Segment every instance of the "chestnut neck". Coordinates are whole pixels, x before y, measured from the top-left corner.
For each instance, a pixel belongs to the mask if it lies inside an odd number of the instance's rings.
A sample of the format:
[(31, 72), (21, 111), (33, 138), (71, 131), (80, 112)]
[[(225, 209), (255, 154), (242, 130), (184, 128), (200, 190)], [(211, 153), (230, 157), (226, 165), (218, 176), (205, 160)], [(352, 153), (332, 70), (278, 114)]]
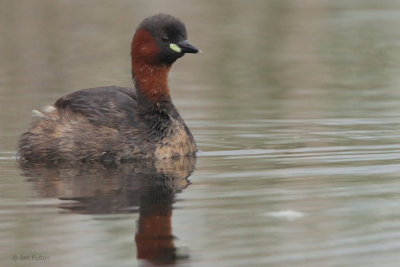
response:
[(168, 83), (168, 76), (171, 64), (165, 64), (159, 61), (158, 57), (160, 50), (155, 40), (150, 33), (140, 28), (135, 34), (132, 43), (131, 51), (132, 63), (132, 73), (139, 95), (146, 98), (146, 100), (156, 103), (161, 102), (170, 101), (170, 97)]
[(136, 87), (144, 97), (148, 100), (155, 102), (170, 100), (170, 96), (168, 82), (168, 75), (170, 66), (150, 65), (139, 64), (136, 67), (136, 64), (132, 64), (133, 71), (133, 75), (135, 80)]

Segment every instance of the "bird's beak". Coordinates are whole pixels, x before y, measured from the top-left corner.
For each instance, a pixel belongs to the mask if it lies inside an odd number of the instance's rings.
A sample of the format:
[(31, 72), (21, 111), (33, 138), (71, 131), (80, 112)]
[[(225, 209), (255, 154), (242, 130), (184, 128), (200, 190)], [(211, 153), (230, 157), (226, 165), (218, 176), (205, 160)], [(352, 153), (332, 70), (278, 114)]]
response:
[(181, 50), (182, 53), (197, 53), (201, 51), (193, 45), (191, 44), (186, 40), (176, 43), (176, 44)]

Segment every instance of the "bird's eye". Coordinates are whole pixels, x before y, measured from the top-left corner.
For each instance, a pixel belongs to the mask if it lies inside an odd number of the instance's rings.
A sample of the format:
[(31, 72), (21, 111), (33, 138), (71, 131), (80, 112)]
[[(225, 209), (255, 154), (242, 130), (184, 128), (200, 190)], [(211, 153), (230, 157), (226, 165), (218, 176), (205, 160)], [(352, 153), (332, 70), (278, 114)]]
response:
[(164, 42), (168, 42), (169, 40), (168, 36), (164, 35), (162, 38), (163, 43)]

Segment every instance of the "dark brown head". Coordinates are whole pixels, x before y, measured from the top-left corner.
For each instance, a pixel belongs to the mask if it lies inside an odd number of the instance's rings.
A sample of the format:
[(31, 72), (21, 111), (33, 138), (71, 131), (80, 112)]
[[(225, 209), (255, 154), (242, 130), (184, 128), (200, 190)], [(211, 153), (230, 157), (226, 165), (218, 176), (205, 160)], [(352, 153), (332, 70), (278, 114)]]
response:
[(140, 24), (133, 38), (132, 45), (132, 58), (133, 62), (135, 59), (146, 62), (148, 64), (161, 64), (170, 65), (186, 53), (196, 53), (200, 51), (187, 41), (187, 34), (185, 26), (179, 19), (167, 14), (158, 14), (147, 18)]
[(200, 51), (188, 42), (185, 26), (181, 21), (171, 15), (163, 14), (158, 14), (147, 18), (140, 24), (133, 38), (131, 47), (132, 65), (132, 74), (138, 88), (147, 98), (156, 102), (160, 99), (169, 99), (168, 74), (170, 67), (175, 61), (186, 53), (196, 53)]

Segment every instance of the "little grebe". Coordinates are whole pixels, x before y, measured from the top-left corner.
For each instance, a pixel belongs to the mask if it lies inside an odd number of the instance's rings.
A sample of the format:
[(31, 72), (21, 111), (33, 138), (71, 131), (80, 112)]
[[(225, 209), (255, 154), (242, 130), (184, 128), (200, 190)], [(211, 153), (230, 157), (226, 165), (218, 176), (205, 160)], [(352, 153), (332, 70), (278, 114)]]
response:
[(131, 45), (132, 71), (136, 89), (118, 87), (114, 86), (93, 88), (81, 90), (62, 97), (56, 101), (54, 105), (48, 107), (41, 111), (35, 111), (39, 118), (33, 124), (29, 130), (22, 134), (19, 144), (18, 156), (21, 161), (40, 162), (81, 161), (92, 161), (109, 162), (124, 161), (137, 158), (153, 158), (157, 159), (196, 154), (196, 145), (193, 137), (171, 100), (168, 85), (168, 73), (172, 64), (186, 53), (196, 53), (200, 51), (188, 42), (185, 26), (181, 21), (171, 15), (159, 14), (147, 18), (140, 24), (135, 33)]

